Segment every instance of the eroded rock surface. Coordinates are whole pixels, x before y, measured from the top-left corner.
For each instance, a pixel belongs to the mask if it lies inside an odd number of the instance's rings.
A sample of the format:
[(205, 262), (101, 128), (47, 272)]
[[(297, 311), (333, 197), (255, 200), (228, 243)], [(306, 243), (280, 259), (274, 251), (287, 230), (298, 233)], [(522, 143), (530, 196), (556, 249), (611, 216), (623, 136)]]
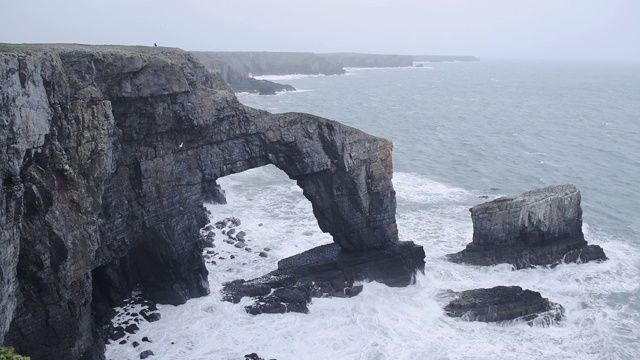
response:
[(393, 246), (360, 252), (346, 252), (336, 244), (329, 244), (317, 247), (294, 256), (279, 261), (277, 270), (261, 277), (247, 281), (240, 279), (226, 284), (222, 291), (225, 300), (237, 303), (244, 296), (254, 297), (254, 304), (246, 307), (247, 312), (255, 315), (263, 313), (308, 312), (307, 305), (313, 297), (351, 297), (360, 293), (363, 285), (354, 285), (355, 281), (368, 280), (380, 282), (390, 286), (406, 286), (414, 282), (417, 271), (424, 271), (424, 249), (410, 242), (397, 242)]
[(446, 315), (453, 317), (459, 317), (469, 321), (495, 322), (520, 319), (527, 322), (531, 325), (540, 325), (544, 326), (561, 320), (564, 315), (564, 309), (561, 305), (551, 302), (547, 298), (543, 298), (540, 293), (522, 288), (518, 286), (499, 286), (492, 288), (486, 288), (463, 291), (455, 294), (455, 299), (445, 306)]
[(296, 180), (310, 202), (321, 230), (331, 233), (336, 244), (345, 252), (367, 252), (394, 248), (398, 243), (395, 215), (395, 193), (392, 186), (392, 143), (338, 123), (307, 114), (272, 114), (242, 106), (220, 78), (213, 75), (184, 51), (155, 48), (89, 47), (78, 46), (25, 46), (0, 54), (0, 197), (0, 343), (15, 346), (19, 352), (35, 359), (100, 358), (104, 357), (100, 321), (137, 286), (153, 302), (177, 304), (208, 293), (207, 272), (202, 259), (199, 231), (208, 221), (202, 198), (219, 199), (222, 193), (215, 183), (216, 178), (272, 163)]
[(491, 265), (501, 263), (509, 263), (518, 269), (536, 265), (553, 265), (562, 261), (571, 262), (585, 262), (595, 260), (607, 260), (602, 247), (586, 244), (582, 230), (581, 194), (575, 186), (569, 184), (548, 187), (527, 192), (517, 197), (504, 197), (470, 208), (473, 225), (473, 242), (459, 253), (448, 255), (450, 261), (478, 265)]

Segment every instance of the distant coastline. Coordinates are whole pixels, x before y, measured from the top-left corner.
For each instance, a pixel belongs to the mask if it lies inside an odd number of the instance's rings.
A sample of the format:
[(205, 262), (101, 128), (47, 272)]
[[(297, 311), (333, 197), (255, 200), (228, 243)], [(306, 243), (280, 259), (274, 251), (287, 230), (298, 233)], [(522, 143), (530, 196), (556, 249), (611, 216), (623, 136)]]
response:
[(299, 74), (304, 75), (338, 75), (345, 74), (345, 68), (370, 67), (384, 68), (389, 67), (412, 67), (415, 63), (432, 62), (459, 61), (480, 61), (478, 57), (465, 55), (461, 56), (453, 55), (406, 55), (384, 54), (342, 53), (278, 52), (191, 52), (192, 55), (211, 71), (220, 73), (225, 81), (229, 84), (236, 93), (241, 92), (257, 93), (263, 95), (272, 95), (284, 91), (295, 91), (295, 87), (266, 80), (260, 80), (253, 78), (254, 76)]

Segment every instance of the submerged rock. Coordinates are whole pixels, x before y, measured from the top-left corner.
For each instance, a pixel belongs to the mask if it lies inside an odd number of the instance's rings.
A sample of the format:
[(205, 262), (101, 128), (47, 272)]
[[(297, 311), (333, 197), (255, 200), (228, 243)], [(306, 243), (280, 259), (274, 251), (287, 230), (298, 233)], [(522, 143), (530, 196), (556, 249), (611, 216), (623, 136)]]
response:
[(540, 293), (522, 288), (518, 286), (499, 286), (492, 288), (476, 289), (455, 293), (456, 298), (443, 308), (448, 316), (459, 317), (469, 321), (494, 322), (519, 319), (527, 322), (531, 325), (536, 324), (547, 325), (561, 320), (564, 315), (564, 310), (561, 305), (550, 302), (547, 298), (543, 298)]
[(562, 262), (583, 262), (607, 259), (602, 248), (596, 245), (587, 245), (582, 230), (582, 214), (580, 193), (574, 185), (557, 185), (527, 192), (517, 197), (504, 197), (478, 205), (470, 209), (473, 225), (473, 242), (459, 253), (447, 255), (449, 261), (478, 265), (492, 265), (500, 263), (509, 263), (518, 269), (536, 265), (553, 265)]

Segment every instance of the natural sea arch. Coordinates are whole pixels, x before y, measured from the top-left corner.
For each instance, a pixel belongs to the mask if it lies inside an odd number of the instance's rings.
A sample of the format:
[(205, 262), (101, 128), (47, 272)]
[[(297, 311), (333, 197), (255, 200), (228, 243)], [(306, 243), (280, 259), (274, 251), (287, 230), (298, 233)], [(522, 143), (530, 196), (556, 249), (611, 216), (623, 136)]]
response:
[(389, 141), (369, 135), (356, 129), (328, 120), (306, 114), (291, 113), (278, 115), (261, 113), (259, 117), (251, 121), (236, 117), (222, 120), (218, 125), (223, 129), (237, 129), (243, 135), (216, 142), (195, 156), (191, 156), (183, 162), (185, 167), (176, 171), (187, 172), (198, 169), (203, 173), (205, 190), (218, 178), (253, 168), (271, 164), (282, 170), (302, 188), (304, 196), (311, 202), (314, 214), (321, 230), (332, 235), (334, 241), (347, 251), (358, 251), (384, 248), (399, 240), (395, 219), (396, 199), (391, 180), (392, 174), (392, 145)]

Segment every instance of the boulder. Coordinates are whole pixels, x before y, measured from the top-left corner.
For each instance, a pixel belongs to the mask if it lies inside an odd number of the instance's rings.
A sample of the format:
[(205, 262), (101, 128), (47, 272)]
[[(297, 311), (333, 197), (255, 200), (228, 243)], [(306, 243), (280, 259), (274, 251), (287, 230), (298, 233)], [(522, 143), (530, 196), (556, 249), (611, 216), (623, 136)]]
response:
[(601, 261), (607, 259), (602, 249), (596, 245), (587, 245), (582, 230), (581, 194), (575, 186), (569, 184), (547, 187), (527, 192), (517, 197), (503, 197), (476, 206), (470, 209), (473, 225), (473, 241), (465, 249), (458, 253), (447, 255), (450, 261), (475, 265), (492, 265), (500, 263), (510, 263), (517, 269), (538, 265), (553, 265), (563, 262), (583, 262), (595, 260)]
[(455, 299), (450, 302), (444, 309), (447, 315), (453, 317), (460, 317), (468, 321), (495, 322), (520, 319), (527, 322), (531, 325), (536, 324), (547, 325), (561, 320), (565, 314), (562, 305), (550, 302), (547, 298), (543, 298), (540, 293), (522, 288), (518, 286), (498, 286), (496, 287), (470, 290), (454, 293)]

